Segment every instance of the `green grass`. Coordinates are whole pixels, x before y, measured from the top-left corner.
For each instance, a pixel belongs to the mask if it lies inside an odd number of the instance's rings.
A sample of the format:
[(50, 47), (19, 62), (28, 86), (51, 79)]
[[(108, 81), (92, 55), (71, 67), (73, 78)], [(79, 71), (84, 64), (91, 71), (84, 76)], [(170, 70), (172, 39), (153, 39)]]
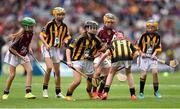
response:
[[(89, 100), (85, 88), (86, 90), (86, 84), (84, 78), (81, 84), (75, 91), (73, 97), (77, 100), (75, 101), (67, 101), (60, 99), (55, 98), (54, 83), (54, 78), (51, 78), (49, 89), (49, 98), (47, 99), (42, 98), (42, 83), (43, 77), (39, 76), (40, 77), (33, 77), (33, 83), (32, 88), (33, 92), (37, 97), (37, 99), (32, 100), (28, 100), (24, 98), (25, 92), (25, 77), (19, 76), (16, 77), (12, 85), (10, 94), (8, 100), (4, 100), (0, 99), (0, 108), (180, 108), (180, 73), (171, 73), (168, 77), (164, 77), (162, 73), (159, 74), (160, 86), (160, 91), (163, 97), (163, 98), (159, 99), (155, 98), (153, 94), (152, 77), (149, 73), (148, 76), (145, 88), (145, 99), (141, 100), (137, 99), (139, 100), (134, 101), (130, 100), (130, 96), (128, 87), (127, 82), (119, 82), (115, 77), (110, 91), (108, 100), (104, 101), (98, 100)], [(65, 96), (66, 92), (66, 91), (69, 85), (72, 81), (72, 77), (63, 77), (62, 80), (62, 91)], [(3, 89), (5, 85), (5, 82), (7, 78), (7, 75), (4, 75), (0, 76), (0, 93), (2, 96), (3, 92)], [(134, 76), (136, 84), (136, 91), (138, 95), (139, 89), (139, 75), (137, 72)]]

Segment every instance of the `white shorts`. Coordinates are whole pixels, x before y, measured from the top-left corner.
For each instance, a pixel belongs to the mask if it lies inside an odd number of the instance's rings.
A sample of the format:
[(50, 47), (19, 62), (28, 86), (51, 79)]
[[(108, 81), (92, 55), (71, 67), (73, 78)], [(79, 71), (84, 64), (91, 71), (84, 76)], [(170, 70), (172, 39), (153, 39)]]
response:
[(120, 61), (112, 63), (112, 65), (110, 66), (115, 67), (120, 67), (125, 66), (125, 68), (129, 68), (131, 66), (132, 62), (133, 61)]
[(149, 59), (151, 58), (146, 58), (138, 57), (137, 61), (137, 65), (139, 65), (140, 70), (147, 71), (149, 71), (153, 69), (154, 67), (156, 70), (158, 63), (156, 60)]
[[(99, 65), (103, 68), (110, 68), (111, 66), (111, 60), (107, 58)], [(100, 60), (100, 56), (99, 56), (95, 58), (93, 63), (95, 64), (99, 62)]]
[(73, 65), (73, 67), (80, 69), (82, 72), (89, 75), (89, 74), (93, 74), (94, 72), (94, 70), (93, 61), (83, 60), (79, 60), (77, 61), (72, 61)]
[(59, 48), (51, 47), (50, 50), (47, 50), (45, 46), (43, 44), (41, 47), (41, 51), (43, 55), (44, 58), (47, 58), (48, 57), (52, 59), (53, 63), (60, 63), (61, 55), (60, 50), (62, 49)]
[(18, 56), (13, 55), (15, 54), (10, 53), (9, 49), (6, 53), (4, 60), (4, 62), (15, 67), (19, 65), (19, 64), (23, 64), (29, 62), (30, 62), (30, 60), (27, 54), (26, 56), (25, 56), (27, 60), (27, 62), (26, 62), (21, 58)]

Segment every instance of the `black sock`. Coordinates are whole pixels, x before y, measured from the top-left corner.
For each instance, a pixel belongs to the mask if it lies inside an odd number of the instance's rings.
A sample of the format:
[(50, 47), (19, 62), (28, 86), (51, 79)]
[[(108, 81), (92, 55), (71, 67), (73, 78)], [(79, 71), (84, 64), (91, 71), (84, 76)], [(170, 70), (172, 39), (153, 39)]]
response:
[(48, 89), (48, 84), (43, 84), (43, 90)]
[(26, 86), (26, 93), (30, 93), (31, 91), (31, 86)]
[(55, 91), (56, 93), (57, 96), (61, 91), (60, 87), (56, 87)]
[(104, 91), (106, 93), (108, 93), (110, 89), (110, 86), (105, 86)]
[(140, 93), (144, 93), (144, 88), (146, 79), (140, 78)]
[(104, 89), (105, 83), (106, 82), (101, 82), (100, 85), (98, 92), (98, 93), (102, 93)]
[(86, 88), (86, 90), (89, 94), (91, 91), (91, 89)]
[(158, 91), (158, 87), (159, 83), (153, 83), (154, 88), (154, 92), (157, 92)]
[(72, 96), (72, 93), (74, 92), (70, 92), (68, 89), (66, 96)]
[(134, 95), (135, 95), (135, 88), (131, 88), (129, 89), (130, 91), (131, 96)]
[(5, 89), (4, 92), (4, 94), (9, 94), (9, 89)]
[(97, 88), (98, 87), (93, 87), (93, 92), (96, 92)]

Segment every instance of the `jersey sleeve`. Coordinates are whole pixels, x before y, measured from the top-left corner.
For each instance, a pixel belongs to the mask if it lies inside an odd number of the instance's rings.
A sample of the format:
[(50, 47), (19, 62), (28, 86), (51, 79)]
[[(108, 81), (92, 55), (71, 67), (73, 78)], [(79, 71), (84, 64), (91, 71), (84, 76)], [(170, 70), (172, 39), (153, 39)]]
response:
[(154, 49), (156, 49), (154, 50), (158, 53), (160, 53), (162, 50), (161, 44), (160, 37), (157, 33), (157, 44)]
[(47, 23), (42, 29), (40, 33), (40, 35), (44, 37), (45, 39), (50, 33), (50, 29), (51, 23), (49, 23), (53, 21), (51, 21)]

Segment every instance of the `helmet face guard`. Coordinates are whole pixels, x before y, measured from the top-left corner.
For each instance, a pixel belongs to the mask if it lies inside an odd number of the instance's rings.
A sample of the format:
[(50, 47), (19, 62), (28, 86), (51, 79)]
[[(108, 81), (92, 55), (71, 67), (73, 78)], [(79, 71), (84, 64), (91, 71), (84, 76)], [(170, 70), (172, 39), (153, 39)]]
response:
[(157, 31), (158, 29), (158, 22), (157, 22), (153, 20), (150, 20), (146, 22), (146, 31), (151, 32)]
[(22, 22), (20, 22), (22, 27), (23, 27), (25, 31), (33, 31), (33, 27), (36, 23), (35, 19), (34, 19), (30, 17), (25, 17), (20, 21)]
[(91, 21), (86, 21), (84, 25), (84, 29), (90, 33), (94, 33), (94, 35), (97, 31), (98, 27), (98, 23), (94, 21), (93, 21), (89, 20)]

